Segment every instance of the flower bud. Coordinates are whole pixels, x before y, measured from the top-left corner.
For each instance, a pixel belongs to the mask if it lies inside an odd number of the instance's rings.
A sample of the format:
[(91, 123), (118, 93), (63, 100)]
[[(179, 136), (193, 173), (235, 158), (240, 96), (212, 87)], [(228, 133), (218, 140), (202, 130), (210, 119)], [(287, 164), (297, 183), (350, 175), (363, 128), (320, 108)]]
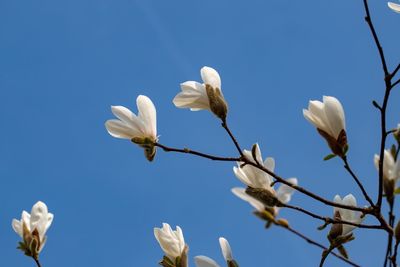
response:
[(285, 219), (281, 218), (276, 221), (277, 224), (286, 228), (290, 227), (289, 226), (289, 222)]
[(217, 117), (224, 121), (225, 121), (227, 115), (228, 109), (227, 103), (226, 102), (219, 88), (213, 88), (211, 85), (207, 84), (204, 86), (206, 87), (206, 91), (208, 98), (210, 109)]
[(396, 240), (397, 243), (400, 243), (400, 222), (399, 220), (395, 228), (394, 233)]

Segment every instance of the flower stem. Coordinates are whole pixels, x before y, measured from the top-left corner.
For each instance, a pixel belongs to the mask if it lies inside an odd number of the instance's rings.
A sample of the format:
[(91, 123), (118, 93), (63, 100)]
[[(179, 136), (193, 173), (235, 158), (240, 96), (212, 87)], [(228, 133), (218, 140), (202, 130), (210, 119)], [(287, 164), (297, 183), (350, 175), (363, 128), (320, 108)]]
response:
[(34, 260), (37, 266), (38, 267), (42, 267), (38, 258), (36, 257), (32, 257)]

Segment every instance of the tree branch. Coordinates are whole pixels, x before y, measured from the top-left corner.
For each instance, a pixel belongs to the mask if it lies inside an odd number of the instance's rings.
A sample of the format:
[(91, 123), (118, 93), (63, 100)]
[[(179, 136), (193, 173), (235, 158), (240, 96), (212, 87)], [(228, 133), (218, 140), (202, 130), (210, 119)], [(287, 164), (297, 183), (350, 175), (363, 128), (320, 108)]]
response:
[(348, 171), (355, 181), (361, 190), (365, 198), (369, 203), (372, 206), (370, 207), (374, 207), (374, 203), (373, 202), (366, 191), (364, 187), (358, 178), (354, 173), (351, 168), (349, 164), (346, 156), (345, 155), (342, 159), (345, 165), (344, 164), (344, 168)]
[(227, 124), (226, 119), (224, 120), (222, 120), (222, 124), (221, 124), (222, 126), (226, 131), (230, 137), (234, 144), (241, 157), (244, 157), (243, 152), (238, 142), (231, 131)]
[[(274, 224), (291, 232), (299, 237), (303, 239), (307, 242), (324, 250), (327, 250), (328, 248), (321, 244), (313, 240), (296, 230), (287, 225), (287, 227), (276, 223), (274, 223)], [(345, 262), (352, 266), (356, 267), (360, 267), (361, 266), (357, 264), (348, 259), (347, 259), (340, 255), (334, 252), (331, 253), (331, 254)]]
[(279, 206), (291, 209), (296, 210), (309, 216), (319, 220), (323, 221), (327, 224), (342, 224), (351, 225), (359, 228), (372, 229), (379, 229), (384, 230), (384, 227), (381, 225), (367, 225), (355, 223), (348, 221), (343, 220), (333, 219), (329, 217), (325, 217), (318, 215), (300, 207), (290, 205), (281, 203)]
[(174, 152), (181, 153), (190, 154), (205, 158), (217, 161), (227, 161), (236, 162), (241, 160), (241, 158), (227, 157), (223, 157), (215, 156), (203, 153), (186, 148), (181, 149), (168, 147), (159, 143), (154, 143), (154, 146), (160, 147), (162, 149), (166, 152)]

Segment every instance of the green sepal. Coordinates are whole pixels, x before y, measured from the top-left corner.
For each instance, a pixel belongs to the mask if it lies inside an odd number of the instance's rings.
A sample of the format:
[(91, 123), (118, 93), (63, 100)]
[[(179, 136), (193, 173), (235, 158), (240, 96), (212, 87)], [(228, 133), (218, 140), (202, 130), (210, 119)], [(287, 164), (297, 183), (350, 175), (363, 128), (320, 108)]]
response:
[(160, 265), (164, 267), (176, 267), (174, 263), (166, 256), (164, 256), (162, 260), (159, 262), (159, 266)]
[(395, 189), (394, 192), (395, 195), (400, 194), (400, 187), (399, 187)]
[(325, 161), (327, 161), (337, 156), (334, 154), (330, 154), (326, 156), (322, 159)]

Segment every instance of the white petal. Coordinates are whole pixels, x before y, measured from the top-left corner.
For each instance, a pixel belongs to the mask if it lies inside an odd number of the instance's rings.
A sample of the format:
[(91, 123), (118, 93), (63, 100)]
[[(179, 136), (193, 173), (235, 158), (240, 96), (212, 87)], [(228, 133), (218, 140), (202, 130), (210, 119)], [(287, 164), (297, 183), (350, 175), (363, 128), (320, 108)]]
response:
[(142, 136), (144, 135), (140, 132), (128, 126), (123, 122), (115, 119), (110, 120), (106, 121), (105, 126), (109, 134), (114, 137), (119, 138), (127, 139), (131, 139), (134, 137)]
[(208, 257), (204, 256), (196, 256), (195, 258), (194, 256), (195, 262), (196, 267), (219, 267), (219, 266), (215, 261)]
[(325, 115), (327, 119), (328, 125), (331, 130), (331, 133), (336, 140), (341, 130), (345, 129), (345, 117), (343, 108), (340, 102), (334, 97), (328, 96), (324, 96), (323, 98)]
[(321, 129), (330, 134), (330, 129), (328, 125), (327, 126), (327, 121), (326, 116), (324, 110), (324, 105), (322, 102), (315, 100), (311, 100), (313, 101), (309, 101), (308, 112), (307, 110), (303, 110), (303, 114), (305, 118), (317, 128)]
[(209, 102), (207, 94), (204, 85), (197, 82), (192, 81), (188, 81), (181, 84), (182, 92), (176, 95), (173, 101), (176, 107), (183, 108), (190, 108), (193, 110), (210, 109)]
[(238, 197), (247, 202), (257, 210), (259, 211), (263, 211), (265, 208), (263, 203), (250, 196), (246, 193), (245, 194), (245, 190), (246, 189), (237, 187), (231, 189), (232, 193), (236, 195)]
[[(291, 196), (294, 192), (296, 190), (286, 184), (282, 184), (277, 191), (277, 198), (283, 203), (287, 203), (291, 200)], [(287, 181), (295, 185), (297, 185), (297, 179), (295, 178), (291, 178), (287, 180)]]
[(152, 101), (148, 97), (143, 95), (139, 95), (136, 100), (138, 109), (138, 116), (143, 122), (144, 127), (144, 131), (146, 135), (151, 137), (155, 140), (157, 136), (156, 121), (156, 110), (154, 105)]
[(201, 69), (201, 76), (204, 83), (207, 84), (211, 85), (213, 88), (217, 88), (221, 89), (221, 80), (219, 75), (217, 71), (215, 69), (206, 66)]
[(22, 225), (21, 221), (17, 220), (18, 219), (13, 219), (12, 222), (12, 227), (15, 232), (22, 238), (23, 238), (23, 232)]
[(222, 253), (224, 257), (225, 261), (229, 261), (233, 260), (233, 258), (231, 248), (229, 243), (225, 238), (221, 237), (220, 236), (219, 241)]
[(393, 2), (388, 2), (388, 4), (389, 8), (390, 8), (394, 11), (398, 13), (400, 13), (400, 6), (399, 4), (391, 3)]
[[(48, 209), (45, 203), (38, 201), (32, 208), (31, 213), (30, 228), (32, 232), (35, 228), (39, 232), (40, 240), (43, 240), (44, 237), (47, 229), (49, 225), (48, 222)], [(50, 223), (51, 225), (51, 220)]]
[(123, 106), (111, 106), (111, 110), (114, 115), (124, 123), (127, 127), (132, 128), (133, 131), (141, 133), (140, 136), (142, 136), (146, 133), (143, 131), (144, 127), (143, 122), (132, 112), (127, 108)]

